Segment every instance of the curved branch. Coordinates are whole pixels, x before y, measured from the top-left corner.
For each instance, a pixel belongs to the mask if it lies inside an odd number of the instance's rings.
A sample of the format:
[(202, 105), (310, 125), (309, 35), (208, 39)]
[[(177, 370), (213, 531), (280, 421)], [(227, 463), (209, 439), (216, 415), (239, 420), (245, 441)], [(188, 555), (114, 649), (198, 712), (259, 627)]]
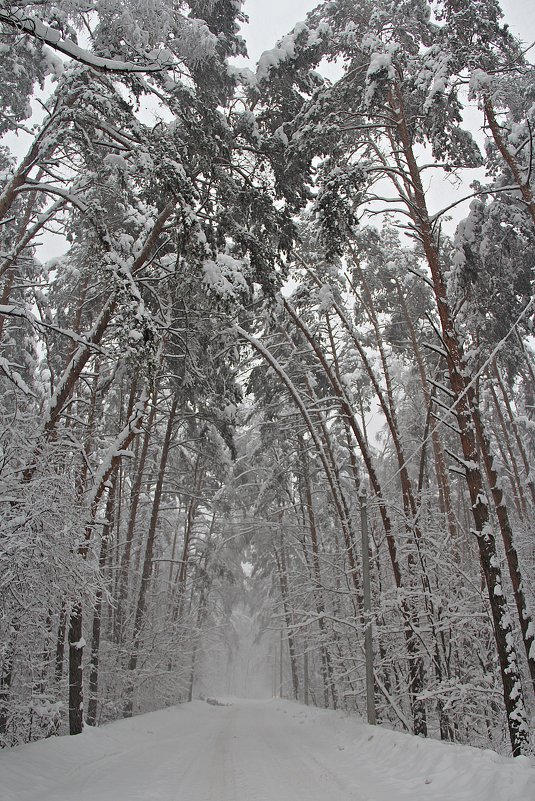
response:
[(21, 9), (15, 9), (10, 12), (0, 11), (0, 21), (23, 33), (35, 38), (66, 56), (94, 69), (105, 72), (136, 73), (152, 73), (164, 70), (171, 66), (168, 61), (164, 62), (152, 60), (144, 64), (101, 57), (94, 54), (89, 51), (78, 46), (71, 39), (61, 39), (59, 32), (36, 19), (26, 16)]

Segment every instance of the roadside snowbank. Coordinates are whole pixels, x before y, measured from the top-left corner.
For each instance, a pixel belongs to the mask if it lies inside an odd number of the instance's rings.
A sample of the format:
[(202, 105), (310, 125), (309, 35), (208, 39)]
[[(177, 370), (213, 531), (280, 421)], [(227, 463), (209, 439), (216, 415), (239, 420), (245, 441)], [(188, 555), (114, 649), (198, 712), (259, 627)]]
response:
[[(373, 727), (357, 722), (352, 716), (290, 704), (286, 702), (274, 702), (283, 714), (296, 714), (305, 720), (309, 732), (320, 731), (323, 740), (332, 742), (363, 764), (381, 764), (381, 778), (392, 782), (399, 792), (416, 801), (508, 801), (535, 801), (535, 760), (526, 757), (510, 758), (501, 756), (494, 751), (421, 738), (402, 732), (395, 732), (379, 726)], [(397, 801), (398, 796), (393, 794), (392, 801)]]

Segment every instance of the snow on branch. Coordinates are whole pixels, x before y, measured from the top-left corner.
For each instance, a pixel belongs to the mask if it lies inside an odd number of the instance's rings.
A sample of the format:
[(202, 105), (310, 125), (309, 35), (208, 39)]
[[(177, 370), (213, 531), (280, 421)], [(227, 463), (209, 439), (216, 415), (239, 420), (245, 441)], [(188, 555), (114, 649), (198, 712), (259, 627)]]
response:
[(87, 204), (77, 196), (59, 187), (48, 184), (27, 180), (27, 182), (15, 190), (18, 193), (32, 191), (40, 191), (52, 195), (56, 195), (69, 202), (83, 213), (87, 212), (88, 208)]
[(77, 45), (71, 39), (62, 39), (58, 31), (44, 24), (36, 18), (26, 16), (21, 9), (14, 9), (9, 12), (0, 9), (0, 21), (24, 33), (41, 41), (60, 53), (85, 65), (101, 71), (110, 72), (135, 73), (142, 72), (156, 72), (164, 70), (171, 66), (170, 55), (167, 50), (161, 50), (161, 57), (142, 63), (100, 57)]
[(9, 362), (5, 358), (0, 356), (0, 369), (13, 384), (27, 396), (35, 397), (34, 393), (30, 390), (19, 373), (13, 369)]
[(67, 337), (78, 344), (96, 351), (100, 353), (104, 352), (101, 347), (90, 341), (91, 340), (77, 333), (73, 330), (39, 319), (32, 312), (27, 309), (13, 305), (3, 305), (0, 305), (0, 315), (2, 315), (24, 319), (33, 326), (44, 329), (49, 329), (63, 336)]
[(318, 45), (331, 31), (330, 26), (324, 22), (320, 23), (315, 29), (311, 29), (303, 22), (299, 22), (294, 27), (293, 31), (278, 41), (275, 47), (262, 53), (258, 62), (256, 74), (256, 80), (260, 81), (267, 79), (271, 70), (275, 70), (285, 63), (291, 62), (298, 55), (298, 39), (302, 47), (312, 47)]

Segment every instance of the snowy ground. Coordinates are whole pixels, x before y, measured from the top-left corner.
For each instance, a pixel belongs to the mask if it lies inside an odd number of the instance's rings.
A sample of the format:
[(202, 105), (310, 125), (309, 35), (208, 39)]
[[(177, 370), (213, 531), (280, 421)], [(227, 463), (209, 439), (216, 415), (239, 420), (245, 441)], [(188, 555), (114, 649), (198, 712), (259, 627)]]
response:
[(278, 701), (238, 701), (229, 706), (213, 706), (200, 701), (86, 731), (79, 737), (54, 738), (0, 754), (0, 801), (535, 801), (535, 762), (524, 758), (517, 760), (502, 758), (493, 752), (443, 744), (364, 725), (342, 715)]

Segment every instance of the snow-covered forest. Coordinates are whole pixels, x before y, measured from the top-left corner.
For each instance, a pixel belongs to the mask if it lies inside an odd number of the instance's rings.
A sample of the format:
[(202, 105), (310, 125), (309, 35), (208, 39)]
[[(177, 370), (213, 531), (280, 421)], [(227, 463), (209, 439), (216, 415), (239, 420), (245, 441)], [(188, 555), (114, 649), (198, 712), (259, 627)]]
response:
[(533, 334), (535, 239), (535, 72), (531, 50), (510, 33), (496, 0), (324, 0), (249, 69), (240, 27), (245, 21), (241, 0), (1, 0), (0, 22), (0, 746), (13, 746), (210, 695), (277, 696), (353, 714), (388, 728), (520, 756), (535, 749), (535, 352)]

